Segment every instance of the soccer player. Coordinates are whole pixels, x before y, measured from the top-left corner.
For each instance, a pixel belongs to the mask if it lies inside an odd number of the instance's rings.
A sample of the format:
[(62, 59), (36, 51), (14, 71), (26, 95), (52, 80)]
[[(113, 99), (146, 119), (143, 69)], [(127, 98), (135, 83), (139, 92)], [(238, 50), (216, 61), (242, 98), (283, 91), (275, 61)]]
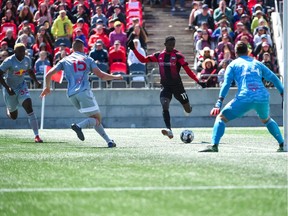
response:
[(144, 63), (151, 62), (158, 62), (161, 80), (161, 86), (160, 100), (162, 107), (163, 112), (162, 113), (166, 128), (161, 131), (164, 136), (168, 136), (171, 140), (173, 137), (173, 133), (171, 127), (169, 108), (170, 102), (172, 98), (172, 95), (181, 103), (186, 113), (192, 113), (192, 106), (190, 105), (188, 96), (185, 90), (181, 79), (180, 72), (181, 67), (183, 67), (187, 74), (200, 85), (204, 88), (207, 87), (205, 83), (200, 82), (194, 73), (189, 67), (183, 55), (178, 51), (174, 49), (176, 42), (175, 37), (171, 36), (167, 36), (165, 40), (165, 48), (163, 51), (155, 53), (146, 57), (143, 56), (135, 49), (132, 36), (131, 39), (127, 44), (134, 53), (140, 62)]
[(122, 75), (113, 75), (105, 73), (98, 68), (96, 62), (92, 58), (85, 55), (84, 52), (84, 43), (81, 39), (76, 39), (72, 45), (73, 53), (59, 61), (54, 67), (49, 70), (46, 76), (46, 86), (42, 92), (40, 96), (43, 97), (50, 93), (50, 87), (51, 79), (52, 75), (61, 70), (63, 70), (67, 81), (68, 81), (68, 86), (67, 95), (71, 103), (77, 108), (80, 113), (84, 113), (88, 118), (76, 124), (71, 125), (72, 130), (74, 130), (80, 140), (84, 141), (85, 138), (81, 128), (95, 127), (94, 128), (98, 133), (107, 143), (109, 147), (117, 147), (115, 143), (106, 133), (101, 123), (101, 116), (98, 104), (90, 88), (90, 84), (88, 78), (91, 71), (100, 78), (104, 80), (123, 79)]
[[(283, 101), (283, 86), (282, 84), (275, 74), (262, 63), (248, 56), (248, 50), (247, 46), (243, 41), (238, 41), (235, 47), (235, 52), (238, 58), (230, 63), (227, 67), (224, 77), (224, 82), (221, 87), (219, 95), (219, 98), (216, 103), (210, 114), (213, 116), (217, 116), (214, 124), (212, 136), (212, 146), (208, 146), (208, 148), (199, 152), (218, 152), (218, 146), (221, 138), (224, 134), (225, 128), (225, 123), (234, 119), (242, 117), (247, 112), (251, 110), (255, 110), (263, 124), (267, 127), (268, 131), (272, 134), (279, 144), (278, 152), (283, 152), (283, 145), (284, 141), (278, 125), (269, 115), (269, 93), (263, 84), (262, 77), (266, 80), (272, 82), (281, 95)], [(221, 112), (220, 111), (224, 99), (234, 79), (237, 83), (238, 89), (237, 95), (225, 106)]]
[[(24, 78), (26, 71), (34, 82), (37, 88), (41, 87), (41, 83), (37, 79), (33, 70), (32, 71), (31, 59), (27, 56), (25, 54), (26, 49), (24, 43), (17, 43), (14, 47), (15, 54), (11, 56), (6, 58), (0, 66), (0, 82), (3, 88), (3, 95), (4, 99), (7, 109), (7, 116), (13, 120), (16, 120), (18, 116), (18, 106), (22, 105), (27, 114), (30, 125), (35, 135), (35, 143), (42, 143), (43, 141), (39, 136), (37, 117), (33, 111), (32, 102), (28, 89), (27, 85)], [(5, 80), (4, 75), (6, 75)]]

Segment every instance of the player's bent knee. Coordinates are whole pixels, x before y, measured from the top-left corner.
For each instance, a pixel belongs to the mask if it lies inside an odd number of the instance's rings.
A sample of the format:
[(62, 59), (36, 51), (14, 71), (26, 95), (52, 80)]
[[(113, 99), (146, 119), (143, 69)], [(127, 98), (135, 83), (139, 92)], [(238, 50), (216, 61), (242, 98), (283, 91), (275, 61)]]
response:
[(265, 124), (270, 120), (270, 116), (266, 119), (260, 119), (263, 124)]

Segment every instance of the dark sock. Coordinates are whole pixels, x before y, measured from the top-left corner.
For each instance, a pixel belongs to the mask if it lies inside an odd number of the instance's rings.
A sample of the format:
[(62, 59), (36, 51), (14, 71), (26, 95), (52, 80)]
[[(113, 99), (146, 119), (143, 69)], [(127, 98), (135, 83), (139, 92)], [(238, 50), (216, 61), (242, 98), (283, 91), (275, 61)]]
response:
[(170, 114), (168, 110), (163, 110), (162, 114), (163, 116), (163, 117), (166, 127), (167, 128), (171, 130), (170, 115)]

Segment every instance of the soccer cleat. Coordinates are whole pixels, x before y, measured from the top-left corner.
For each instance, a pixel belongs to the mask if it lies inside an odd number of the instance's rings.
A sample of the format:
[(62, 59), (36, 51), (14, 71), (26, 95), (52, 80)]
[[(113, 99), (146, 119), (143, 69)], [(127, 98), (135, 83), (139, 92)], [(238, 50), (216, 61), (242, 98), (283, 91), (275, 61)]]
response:
[(43, 143), (43, 141), (39, 136), (38, 134), (37, 137), (36, 135), (34, 141), (35, 139), (35, 143)]
[(116, 147), (116, 143), (112, 140), (108, 142), (108, 148), (111, 148)]
[(218, 145), (211, 145), (209, 146), (205, 149), (198, 152), (218, 152)]
[(282, 144), (279, 144), (279, 149), (278, 147), (277, 152), (284, 152), (284, 143), (280, 143)]
[(75, 131), (78, 137), (81, 141), (84, 141), (85, 140), (84, 135), (81, 128), (74, 123), (74, 124), (71, 125), (71, 129)]
[(169, 129), (162, 129), (162, 131), (161, 131), (164, 136), (167, 136), (171, 139), (174, 137), (172, 131)]

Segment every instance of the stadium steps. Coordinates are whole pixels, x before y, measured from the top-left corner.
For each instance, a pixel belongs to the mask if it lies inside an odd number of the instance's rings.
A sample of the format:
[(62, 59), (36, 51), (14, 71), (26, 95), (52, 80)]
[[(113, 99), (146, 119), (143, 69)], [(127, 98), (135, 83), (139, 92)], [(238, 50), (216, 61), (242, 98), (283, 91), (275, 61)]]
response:
[[(145, 5), (145, 27), (149, 34), (147, 44), (147, 55), (151, 54), (157, 51), (160, 51), (164, 49), (164, 43), (165, 37), (171, 35), (175, 36), (176, 40), (176, 49), (180, 51), (185, 57), (186, 60), (189, 64), (190, 68), (193, 68), (194, 61), (195, 55), (195, 49), (193, 45), (193, 35), (191, 31), (186, 31), (185, 29), (188, 25), (188, 20), (191, 7), (187, 6), (186, 11), (182, 12), (178, 11), (172, 13), (170, 6), (162, 7), (152, 7)], [(186, 75), (185, 71), (181, 71), (182, 77), (183, 82), (185, 87), (189, 87), (194, 86), (191, 78)], [(154, 68), (159, 66), (154, 63), (149, 63), (147, 66), (149, 73)], [(156, 78), (153, 84), (156, 87), (160, 86), (159, 83), (159, 79)]]

